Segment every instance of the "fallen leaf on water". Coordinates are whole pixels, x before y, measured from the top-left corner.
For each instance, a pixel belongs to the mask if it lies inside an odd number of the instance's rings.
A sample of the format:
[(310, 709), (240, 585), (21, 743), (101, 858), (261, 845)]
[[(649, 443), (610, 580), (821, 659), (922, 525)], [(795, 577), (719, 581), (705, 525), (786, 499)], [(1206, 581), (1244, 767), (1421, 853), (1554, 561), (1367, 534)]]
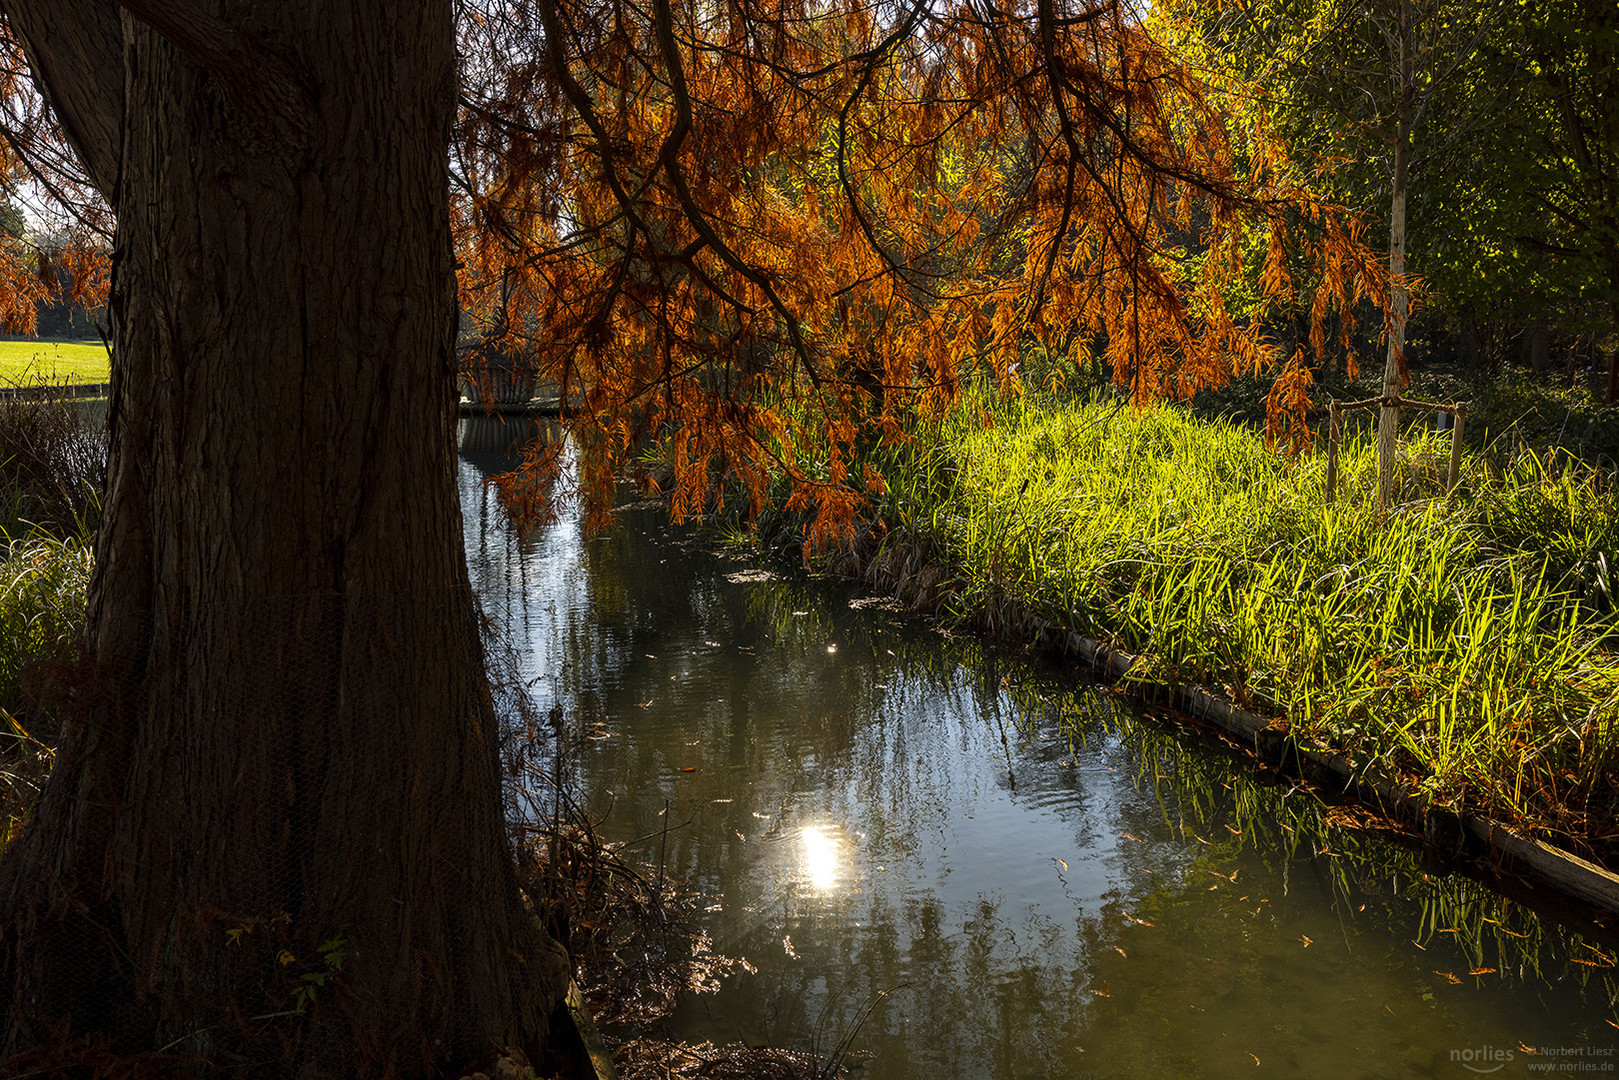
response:
[(638, 706), (644, 709), (650, 707), (653, 701), (649, 700), (638, 702)]
[(1619, 1029), (1619, 1023), (1609, 1018), (1606, 1022), (1611, 1026)]
[(1203, 1008), (1194, 1004), (1190, 1004), (1187, 1008), (1200, 1012), (1206, 1012)]
[(1225, 824), (1225, 828), (1234, 835), (1240, 837), (1242, 834), (1242, 830), (1235, 828), (1228, 824)]
[(695, 767), (682, 767), (679, 771), (683, 773), (690, 773), (696, 771)]
[(1434, 973), (1441, 976), (1451, 984), (1459, 985), (1461, 980), (1449, 972), (1435, 970)]
[(1125, 832), (1121, 835), (1126, 839), (1139, 843), (1146, 843), (1146, 841), (1128, 832)]
[(1297, 940), (1303, 943), (1304, 947), (1309, 947), (1309, 945), (1313, 943), (1314, 940), (1302, 934)]
[(1136, 924), (1151, 927), (1155, 926), (1152, 922), (1132, 916), (1128, 912), (1124, 912), (1123, 917), (1130, 922)]
[(1104, 983), (1103, 987), (1099, 989), (1094, 989), (1091, 991), (1095, 996), (1110, 997), (1110, 984)]
[(1251, 1052), (1249, 1052), (1249, 1056), (1253, 1059), (1255, 1065), (1259, 1066), (1261, 1062), (1257, 1055), (1255, 1055)]
[(1125, 950), (1121, 947), (1115, 945), (1113, 948), (1123, 957), (1127, 959), (1128, 955)]
[(1469, 970), (1469, 974), (1473, 976), (1477, 976), (1496, 973), (1497, 969), (1490, 967), (1480, 967)]
[(1059, 857), (1055, 859), (1061, 866), (1064, 871), (1068, 870), (1069, 868), (1068, 864), (1061, 858)]
[(733, 833), (738, 837), (739, 841), (746, 842), (747, 839), (745, 835), (739, 831), (733, 829)]
[(1523, 1053), (1535, 1056), (1540, 1056), (1540, 1051), (1519, 1041), (1518, 1048)]

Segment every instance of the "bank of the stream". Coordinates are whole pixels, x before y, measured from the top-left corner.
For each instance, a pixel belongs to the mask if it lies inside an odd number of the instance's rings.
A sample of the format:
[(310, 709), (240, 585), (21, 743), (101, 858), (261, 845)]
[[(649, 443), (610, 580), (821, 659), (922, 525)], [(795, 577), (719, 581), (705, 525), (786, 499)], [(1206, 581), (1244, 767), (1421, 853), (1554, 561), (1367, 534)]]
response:
[[(1374, 506), (1375, 463), (1370, 432), (1353, 433), (1342, 448), (1337, 499), (1325, 497), (1325, 454), (1291, 458), (1273, 453), (1256, 432), (1223, 419), (1199, 419), (1178, 407), (986, 394), (969, 398), (945, 420), (914, 431), (906, 445), (878, 452), (887, 489), (851, 548), (826, 556), (832, 569), (863, 578), (951, 625), (1018, 642), (1069, 642), (1078, 634), (1141, 657), (1128, 677), (1143, 683), (1199, 684), (1306, 740), (1349, 754), (1359, 770), (1395, 777), (1430, 805), (1488, 815), (1612, 866), (1619, 840), (1619, 658), (1613, 649), (1619, 593), (1619, 509), (1613, 469), (1494, 440), (1491, 450), (1465, 453), (1457, 490), (1444, 492), (1447, 445), (1415, 428), (1402, 447), (1403, 482), (1398, 504), (1384, 516)], [(790, 533), (794, 522), (766, 518), (765, 529)]]

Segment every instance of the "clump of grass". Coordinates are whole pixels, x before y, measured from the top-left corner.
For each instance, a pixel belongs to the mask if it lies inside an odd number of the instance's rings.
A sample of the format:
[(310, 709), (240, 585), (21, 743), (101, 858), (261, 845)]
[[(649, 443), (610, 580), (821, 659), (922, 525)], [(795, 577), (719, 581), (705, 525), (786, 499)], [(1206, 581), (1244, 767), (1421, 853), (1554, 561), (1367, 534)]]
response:
[(12, 538), (33, 530), (50, 536), (88, 539), (100, 518), (100, 496), (105, 476), (107, 447), (104, 432), (85, 405), (62, 396), (47, 396), (37, 400), (0, 400), (0, 532)]
[(90, 548), (76, 541), (36, 536), (0, 543), (0, 709), (18, 711), (24, 706), (27, 673), (42, 661), (67, 659), (83, 626), (91, 564)]
[(90, 568), (90, 549), (80, 542), (37, 536), (0, 543), (0, 851), (10, 842), (38, 797), (39, 785), (51, 765), (54, 734), (47, 716), (32, 707), (38, 688), (30, 685), (35, 673), (72, 656), (83, 625)]
[(60, 397), (29, 401), (0, 401), (0, 850), (11, 840), (37, 798), (39, 784), (50, 765), (54, 735), (48, 712), (39, 708), (39, 673), (73, 657), (84, 623), (91, 564), (90, 537), (99, 518), (101, 486), (105, 468), (105, 443), (81, 405)]
[(1606, 639), (1616, 631), (1611, 578), (1619, 552), (1619, 514), (1610, 471), (1522, 452), (1498, 469), (1480, 455), (1466, 458), (1460, 490), (1443, 498), (1443, 446), (1418, 435), (1405, 446), (1408, 470), (1400, 503), (1384, 518), (1375, 511), (1375, 457), (1371, 437), (1352, 437), (1341, 452), (1339, 498), (1323, 498), (1324, 454), (1295, 460), (1271, 453), (1255, 433), (1226, 421), (1198, 422), (1181, 410), (1004, 398), (970, 401), (890, 473), (890, 531), (923, 534), (958, 581), (943, 603), (947, 615), (997, 631), (1041, 622), (1108, 640), (1148, 658), (1140, 677), (1212, 683), (1239, 701), (1414, 780), (1435, 799), (1550, 828), (1597, 848), (1618, 841), (1619, 662)]

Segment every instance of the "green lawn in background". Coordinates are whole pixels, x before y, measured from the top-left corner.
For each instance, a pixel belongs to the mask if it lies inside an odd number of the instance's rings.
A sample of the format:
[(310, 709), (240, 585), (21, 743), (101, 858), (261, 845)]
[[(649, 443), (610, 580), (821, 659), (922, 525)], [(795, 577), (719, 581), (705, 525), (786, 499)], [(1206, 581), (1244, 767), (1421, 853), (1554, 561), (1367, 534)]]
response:
[(109, 358), (105, 347), (100, 341), (81, 341), (59, 342), (20, 340), (16, 341), (0, 341), (0, 386), (29, 385), (41, 383), (99, 384), (109, 382)]

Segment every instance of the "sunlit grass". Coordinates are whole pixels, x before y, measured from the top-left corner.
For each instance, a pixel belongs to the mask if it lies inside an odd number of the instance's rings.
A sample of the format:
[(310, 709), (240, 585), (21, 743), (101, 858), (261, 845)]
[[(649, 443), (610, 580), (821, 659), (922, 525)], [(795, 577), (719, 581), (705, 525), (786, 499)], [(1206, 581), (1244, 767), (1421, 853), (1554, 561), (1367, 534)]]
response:
[(106, 347), (101, 342), (56, 342), (24, 340), (20, 341), (0, 341), (0, 386), (20, 385), (25, 386), (40, 383), (99, 384), (109, 381), (109, 361)]
[(1324, 499), (1324, 454), (1295, 460), (1276, 455), (1246, 428), (1193, 419), (1176, 409), (1009, 399), (971, 402), (887, 465), (889, 494), (880, 510), (894, 535), (923, 539), (954, 572), (944, 614), (1003, 632), (1037, 621), (1100, 638), (1144, 656), (1143, 678), (1198, 682), (1377, 766), (1404, 774), (1439, 802), (1468, 805), (1598, 842), (1611, 840), (1619, 698), (1619, 660), (1603, 637), (1615, 632), (1613, 573), (1619, 573), (1619, 512), (1610, 472), (1522, 454), (1500, 469), (1469, 455), (1457, 493), (1443, 497), (1443, 445), (1419, 437), (1407, 447), (1403, 501), (1381, 519), (1372, 502), (1375, 465), (1370, 438), (1356, 437), (1342, 449), (1338, 500)]

